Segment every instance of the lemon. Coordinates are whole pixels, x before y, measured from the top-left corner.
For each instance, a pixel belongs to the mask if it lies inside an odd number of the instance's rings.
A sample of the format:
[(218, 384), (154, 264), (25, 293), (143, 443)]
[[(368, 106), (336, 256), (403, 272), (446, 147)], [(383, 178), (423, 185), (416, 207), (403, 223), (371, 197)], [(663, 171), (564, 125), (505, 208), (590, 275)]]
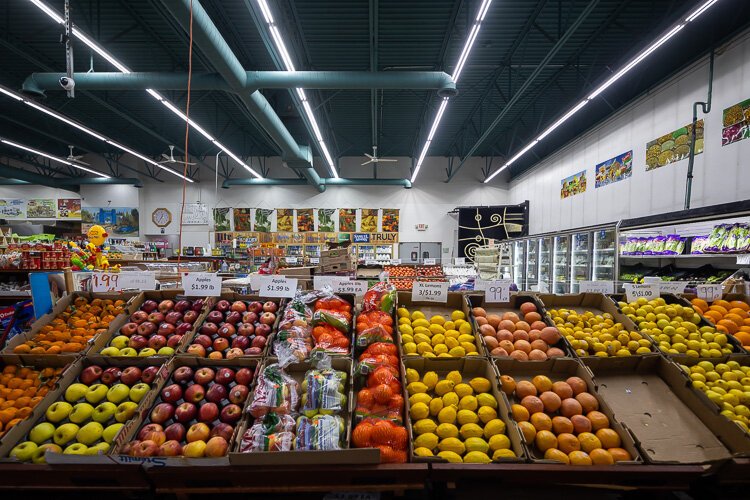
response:
[(459, 410), (457, 414), (457, 420), (460, 426), (469, 423), (478, 423), (479, 419), (476, 413), (472, 411), (468, 410)]
[(453, 329), (446, 329), (445, 334), (446, 338), (451, 338), (455, 340), (457, 340), (460, 335), (460, 334), (457, 330)]
[(489, 447), (493, 452), (502, 449), (510, 449), (511, 444), (509, 439), (506, 435), (502, 434), (497, 434), (492, 436), (489, 440)]
[(457, 407), (459, 403), (459, 399), (457, 394), (454, 392), (449, 392), (442, 397), (443, 405), (444, 407), (453, 406)]
[(404, 334), (401, 336), (402, 340), (402, 344), (406, 344), (412, 342), (414, 342), (414, 339), (412, 335)]
[(425, 319), (425, 314), (418, 310), (412, 313), (411, 316), (412, 321), (421, 319)]
[(430, 371), (426, 373), (422, 379), (422, 382), (427, 386), (428, 390), (434, 389), (439, 380), (437, 375), (434, 371)]
[(438, 414), (438, 421), (441, 423), (453, 423), (456, 421), (457, 413), (453, 406), (447, 406), (442, 409)]
[(449, 337), (447, 335), (444, 341), (444, 345), (449, 349), (453, 349), (459, 346), (458, 340), (455, 338)]
[(430, 324), (427, 320), (422, 318), (423, 319), (417, 319), (412, 321), (412, 326), (416, 328), (417, 327), (423, 327), (427, 328), (431, 325)]
[(468, 410), (475, 411), (478, 406), (477, 399), (473, 396), (469, 395), (461, 398), (459, 404), (459, 408), (463, 410)]
[(437, 428), (435, 432), (439, 437), (441, 439), (452, 437), (459, 437), (459, 432), (458, 428), (454, 425), (450, 423), (441, 423)]
[(413, 342), (407, 342), (409, 343), (405, 343), (403, 347), (405, 354), (416, 354), (417, 352), (417, 345)]
[(438, 456), (442, 458), (451, 463), (462, 463), (463, 461), (460, 455), (450, 451), (442, 451), (438, 453)]
[(438, 333), (432, 336), (431, 343), (433, 347), (437, 347), (439, 345), (444, 345), (445, 341), (445, 337), (442, 333)]
[(427, 353), (433, 353), (433, 350), (431, 345), (427, 342), (422, 342), (417, 345), (417, 351), (418, 353), (423, 355)]
[(464, 398), (462, 397), (473, 395), (473, 390), (470, 385), (463, 383), (459, 383), (453, 387), (454, 393), (455, 391), (459, 398)]
[(453, 348), (449, 350), (449, 354), (454, 357), (463, 357), (466, 355), (466, 351), (464, 347), (459, 346)]
[(400, 325), (410, 325), (411, 323), (410, 319), (405, 317), (403, 318), (399, 318), (398, 323)]
[(451, 314), (451, 318), (454, 322), (458, 320), (463, 320), (467, 317), (466, 316), (464, 312), (459, 310), (454, 310)]
[(440, 451), (450, 451), (455, 453), (459, 455), (463, 455), (466, 450), (465, 446), (463, 442), (457, 438), (450, 437), (440, 440), (437, 446)]
[(459, 431), (461, 437), (465, 440), (469, 438), (479, 438), (483, 436), (483, 429), (478, 425), (474, 423), (469, 423), (462, 426)]
[(429, 339), (432, 335), (432, 332), (427, 328), (423, 326), (415, 326), (413, 329), (415, 335), (417, 334), (421, 334), (425, 336), (425, 337)]
[(467, 452), (473, 452), (478, 451), (482, 453), (486, 453), (489, 449), (489, 445), (485, 440), (480, 437), (470, 437), (465, 440), (464, 444)]
[(435, 345), (434, 344), (433, 351), (434, 353), (438, 354), (438, 356), (444, 355), (448, 355), (448, 351), (449, 351), (448, 347), (443, 343)]
[(469, 384), (475, 392), (480, 393), (485, 393), (489, 392), (491, 388), (491, 384), (489, 380), (483, 377), (476, 377), (469, 381)]
[(435, 392), (438, 396), (442, 396), (450, 392), (454, 389), (454, 382), (451, 380), (442, 380), (436, 384), (434, 388)]
[(409, 397), (409, 404), (412, 406), (419, 402), (430, 405), (431, 398), (429, 394), (425, 393), (415, 393)]
[(437, 430), (437, 425), (432, 419), (426, 418), (418, 421), (412, 426), (416, 434), (419, 435), (427, 433), (433, 433)]
[(417, 420), (426, 419), (429, 415), (429, 407), (424, 403), (417, 403), (411, 407), (410, 411), (410, 415), (412, 419)]
[(485, 424), (493, 420), (497, 419), (497, 413), (495, 409), (491, 407), (487, 406), (483, 406), (478, 410), (477, 414), (481, 422)]
[(426, 393), (428, 390), (427, 386), (424, 383), (420, 382), (412, 382), (407, 385), (407, 392), (411, 395), (417, 393)]
[(486, 407), (497, 408), (498, 404), (497, 401), (493, 395), (488, 393), (477, 394), (477, 401), (480, 407)]
[(444, 404), (442, 399), (438, 397), (432, 399), (429, 403), (430, 415), (436, 417), (443, 408)]
[(427, 335), (423, 333), (415, 333), (413, 336), (414, 342), (418, 344), (424, 343), (432, 345), (431, 344), (431, 338)]
[(515, 454), (512, 450), (508, 449), (497, 449), (493, 454), (492, 459), (493, 461), (498, 460), (504, 458), (516, 458)]
[(430, 324), (443, 325), (446, 321), (446, 320), (443, 316), (439, 315), (433, 315), (430, 319)]
[(439, 440), (438, 436), (433, 433), (426, 433), (418, 436), (414, 439), (414, 447), (417, 448), (423, 447), (431, 450), (435, 448), (438, 444)]
[(405, 308), (402, 307), (397, 310), (397, 316), (400, 318), (408, 318), (409, 316), (409, 311)]
[(446, 329), (444, 330), (454, 330), (456, 327), (455, 323), (451, 320), (450, 321), (446, 321), (442, 326)]
[(463, 463), (475, 463), (486, 464), (492, 462), (492, 460), (487, 454), (480, 451), (469, 451), (463, 459)]
[(424, 447), (418, 447), (420, 448), (415, 448), (414, 453), (417, 456), (426, 457), (430, 457), (434, 456), (433, 452), (429, 449)]
[(471, 335), (472, 333), (472, 327), (470, 323), (463, 323), (459, 326), (458, 330), (460, 334), (465, 335)]
[(495, 419), (486, 423), (484, 429), (484, 437), (491, 440), (491, 437), (500, 434), (505, 434), (506, 427), (504, 422), (499, 419)]
[(429, 328), (429, 331), (434, 335), (440, 334), (444, 334), (445, 333), (445, 329), (440, 325), (436, 324), (431, 324)]
[(406, 377), (407, 383), (418, 382), (420, 379), (419, 373), (414, 369), (412, 368), (407, 368), (406, 371)]
[(403, 335), (413, 335), (414, 331), (410, 324), (401, 324), (398, 329), (399, 329), (399, 332)]

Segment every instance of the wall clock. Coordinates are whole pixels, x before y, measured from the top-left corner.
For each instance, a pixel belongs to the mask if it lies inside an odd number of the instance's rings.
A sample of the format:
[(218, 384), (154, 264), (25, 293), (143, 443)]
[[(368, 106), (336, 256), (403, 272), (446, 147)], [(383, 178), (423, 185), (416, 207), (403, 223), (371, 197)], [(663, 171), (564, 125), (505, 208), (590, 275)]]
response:
[(155, 225), (161, 228), (168, 226), (172, 221), (172, 214), (168, 209), (164, 208), (156, 208), (152, 213), (152, 220)]

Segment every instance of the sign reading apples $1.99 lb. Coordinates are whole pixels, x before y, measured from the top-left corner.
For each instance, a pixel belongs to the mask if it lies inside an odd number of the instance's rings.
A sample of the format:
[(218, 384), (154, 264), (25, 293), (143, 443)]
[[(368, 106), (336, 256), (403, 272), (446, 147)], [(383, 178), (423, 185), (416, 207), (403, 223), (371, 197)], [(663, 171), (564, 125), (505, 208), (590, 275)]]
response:
[(186, 296), (219, 296), (221, 293), (221, 288), (222, 278), (215, 273), (195, 272), (186, 272), (182, 274), (182, 286)]
[(277, 298), (293, 298), (297, 291), (298, 280), (295, 278), (290, 278), (278, 275), (274, 275), (270, 276), (257, 276), (258, 290), (260, 297)]

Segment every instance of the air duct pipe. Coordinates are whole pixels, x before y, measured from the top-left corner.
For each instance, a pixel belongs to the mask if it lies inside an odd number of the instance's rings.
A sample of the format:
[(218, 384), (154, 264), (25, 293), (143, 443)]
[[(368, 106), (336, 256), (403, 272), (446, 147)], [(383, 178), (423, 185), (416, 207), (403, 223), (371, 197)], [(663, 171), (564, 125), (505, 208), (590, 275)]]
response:
[[(412, 183), (407, 179), (354, 179), (332, 178), (322, 178), (320, 182), (326, 186), (355, 186), (359, 185), (370, 186), (400, 186), (408, 189), (412, 187)], [(238, 179), (228, 179), (223, 182), (222, 188), (227, 189), (233, 186), (268, 186), (291, 185), (305, 185), (306, 181), (302, 179), (296, 179), (292, 178), (286, 179), (268, 179), (240, 178)]]

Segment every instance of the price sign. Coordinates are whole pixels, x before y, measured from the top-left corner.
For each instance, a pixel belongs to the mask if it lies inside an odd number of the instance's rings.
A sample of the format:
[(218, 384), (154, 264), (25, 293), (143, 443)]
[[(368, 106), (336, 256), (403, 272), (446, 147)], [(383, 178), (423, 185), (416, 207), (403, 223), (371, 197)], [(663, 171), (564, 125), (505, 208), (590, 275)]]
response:
[(401, 259), (391, 259), (390, 264), (394, 266), (402, 265), (401, 264)]
[(298, 258), (295, 256), (287, 256), (285, 259), (287, 264), (297, 264), (298, 262)]
[(482, 291), (486, 290), (486, 287), (488, 282), (485, 280), (481, 280), (483, 279), (476, 278), (474, 282), (474, 291)]
[(648, 300), (651, 300), (659, 297), (659, 284), (653, 283), (655, 284), (625, 284), (626, 298), (626, 302), (633, 302), (640, 298), (644, 298)]
[(368, 266), (375, 265), (379, 265), (379, 262), (376, 260), (365, 260), (365, 265)]
[(750, 254), (744, 254), (742, 255), (737, 255), (736, 260), (736, 264), (741, 265), (750, 265)]
[(182, 274), (182, 286), (187, 296), (220, 296), (222, 279), (216, 273), (194, 272), (186, 272)]
[(320, 258), (316, 257), (312, 257), (309, 259), (311, 264), (319, 264), (320, 260)]
[(683, 293), (688, 283), (683, 281), (661, 281), (659, 284), (659, 289), (660, 293), (673, 293), (671, 294)]
[(698, 298), (711, 302), (721, 299), (723, 295), (723, 288), (721, 284), (708, 284), (704, 285), (696, 285), (696, 291)]
[(659, 283), (663, 280), (660, 277), (646, 276), (643, 279), (643, 284), (652, 284)]
[(508, 302), (510, 298), (510, 290), (511, 280), (495, 280), (493, 281), (487, 281), (485, 289), (485, 302), (489, 303)]
[(91, 279), (91, 288), (93, 292), (110, 292), (122, 290), (120, 283), (120, 273), (115, 273), (97, 272), (92, 274)]
[(423, 262), (424, 265), (426, 266), (431, 265), (435, 265), (436, 263), (436, 259), (434, 258), (425, 258)]
[(465, 259), (465, 257), (460, 257), (462, 258), (455, 258), (454, 260), (454, 264), (458, 266), (462, 266), (466, 264)]
[(579, 293), (598, 293), (609, 294), (614, 293), (614, 285), (613, 281), (579, 281)]
[(331, 280), (330, 284), (334, 293), (344, 293), (353, 294), (357, 296), (363, 296), (367, 290), (367, 280), (353, 280), (336, 278)]
[(297, 290), (298, 281), (296, 278), (292, 278), (276, 275), (270, 276), (260, 276), (258, 281), (259, 283), (259, 295), (262, 297), (272, 297), (293, 298)]
[(313, 278), (313, 286), (315, 290), (319, 290), (326, 286), (331, 286), (331, 282), (335, 277), (326, 276), (322, 276), (315, 275)]
[(414, 281), (412, 288), (412, 302), (423, 301), (436, 302), (443, 303), (447, 302), (448, 294), (448, 282), (430, 282)]

